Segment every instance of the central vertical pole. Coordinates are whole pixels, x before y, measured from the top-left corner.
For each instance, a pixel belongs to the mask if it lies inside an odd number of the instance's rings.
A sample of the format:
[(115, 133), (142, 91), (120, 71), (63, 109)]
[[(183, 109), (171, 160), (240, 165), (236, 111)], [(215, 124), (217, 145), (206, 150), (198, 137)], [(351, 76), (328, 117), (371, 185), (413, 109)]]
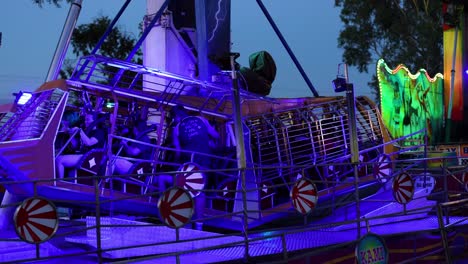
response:
[(205, 0), (195, 0), (196, 22), (197, 54), (199, 75), (199, 79), (203, 81), (209, 81), (208, 64), (207, 32), (206, 4)]
[[(165, 71), (169, 71), (167, 67), (170, 55), (168, 47), (168, 30), (164, 27), (161, 26), (159, 22), (156, 22), (149, 31), (142, 45), (143, 57), (143, 65)], [(167, 82), (165, 79), (147, 74), (143, 74), (143, 81), (144, 85), (143, 90), (154, 90), (164, 92)], [(145, 28), (150, 27), (149, 22), (153, 16), (159, 12), (161, 8), (165, 8), (165, 0), (146, 0), (146, 13), (144, 23)]]

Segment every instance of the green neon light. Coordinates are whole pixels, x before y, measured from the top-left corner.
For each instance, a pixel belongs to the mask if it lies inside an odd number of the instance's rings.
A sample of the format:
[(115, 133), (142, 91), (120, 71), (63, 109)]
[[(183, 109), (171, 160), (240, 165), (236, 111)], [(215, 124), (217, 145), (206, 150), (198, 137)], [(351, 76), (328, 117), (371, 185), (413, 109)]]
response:
[[(417, 74), (412, 74), (405, 66), (401, 65), (392, 70), (386, 64), (382, 58), (377, 62), (377, 74), (379, 85), (381, 104), (381, 113), (384, 124), (388, 129), (393, 138), (399, 138), (421, 130), (426, 128), (428, 137), (430, 144), (442, 140), (444, 111), (443, 90), (443, 75), (438, 73), (432, 78), (428, 75), (427, 71), (422, 69)], [(424, 135), (421, 134), (411, 137), (416, 141), (423, 140)]]

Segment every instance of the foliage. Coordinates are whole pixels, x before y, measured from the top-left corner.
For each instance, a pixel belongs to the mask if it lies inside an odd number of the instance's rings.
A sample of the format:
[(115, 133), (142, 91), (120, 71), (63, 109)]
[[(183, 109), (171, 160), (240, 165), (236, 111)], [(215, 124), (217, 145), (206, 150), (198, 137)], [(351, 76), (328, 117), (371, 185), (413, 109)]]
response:
[[(73, 55), (80, 57), (90, 54), (105, 32), (111, 21), (109, 17), (101, 15), (93, 20), (91, 23), (81, 25), (75, 28), (71, 41)], [(97, 52), (99, 54), (110, 58), (125, 59), (135, 45), (136, 41), (136, 38), (118, 26), (115, 26), (110, 34), (106, 38), (102, 45)], [(75, 59), (66, 59), (60, 73), (61, 78), (69, 78), (73, 71)], [(55, 4), (58, 8), (63, 1), (69, 3), (73, 0), (31, 0), (36, 4), (41, 7), (45, 4)], [(134, 56), (133, 61), (142, 65), (141, 49)]]
[[(53, 4), (58, 7), (60, 7), (60, 3), (64, 1), (64, 0), (34, 0), (32, 1), (40, 7), (43, 7), (44, 4)], [(71, 0), (65, 0), (67, 2), (71, 2)]]
[[(335, 7), (342, 7), (340, 17), (344, 25), (338, 38), (338, 46), (344, 49), (343, 58), (344, 62), (351, 66), (356, 66), (360, 72), (369, 72), (369, 65), (374, 66), (380, 58), (384, 58), (388, 65), (395, 67), (400, 64), (406, 65), (412, 72), (416, 72), (420, 69), (426, 69), (431, 76), (443, 71), (443, 61), (442, 0), (416, 0), (412, 1), (402, 0), (373, 0), (369, 1), (355, 0), (335, 0)], [(373, 92), (378, 96), (378, 86), (377, 79), (374, 73), (372, 81), (367, 84), (373, 88)]]
[[(73, 53), (78, 56), (80, 56), (91, 53), (101, 37), (105, 32), (108, 26), (111, 22), (110, 18), (106, 16), (99, 16), (90, 23), (81, 25), (76, 28), (72, 37), (72, 41)], [(107, 57), (125, 59), (127, 55), (132, 49), (136, 42), (134, 37), (117, 26), (113, 28), (111, 34), (109, 34), (99, 50), (100, 54)]]
[[(106, 16), (101, 16), (96, 18), (90, 24), (82, 24), (75, 29), (71, 40), (72, 50), (73, 53), (77, 58), (91, 53), (111, 22), (110, 18)], [(124, 60), (135, 45), (136, 41), (135, 37), (124, 31), (120, 26), (115, 26), (109, 35), (108, 35), (97, 53), (106, 57), (120, 59)], [(67, 60), (65, 64), (65, 70), (61, 72), (61, 77), (66, 78), (70, 76), (73, 69), (71, 61)], [(132, 61), (142, 64), (141, 52), (139, 50)]]

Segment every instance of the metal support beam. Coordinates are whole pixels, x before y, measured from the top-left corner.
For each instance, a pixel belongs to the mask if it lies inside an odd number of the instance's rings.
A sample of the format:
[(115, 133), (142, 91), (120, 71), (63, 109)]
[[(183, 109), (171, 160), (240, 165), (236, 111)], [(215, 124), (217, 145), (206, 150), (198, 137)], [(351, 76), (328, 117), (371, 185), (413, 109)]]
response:
[(67, 16), (66, 21), (63, 28), (52, 60), (46, 77), (45, 82), (55, 80), (58, 78), (63, 62), (65, 58), (70, 41), (77, 21), (80, 13), (81, 9), (82, 0), (74, 0), (70, 7), (69, 12)]
[[(107, 37), (112, 31), (115, 25), (132, 0), (127, 0), (121, 8), (117, 14), (108, 26), (106, 30), (96, 45), (93, 49), (90, 54), (93, 55), (98, 51)], [(87, 66), (88, 65), (88, 61), (86, 61), (81, 67), (79, 70), (76, 74), (76, 76), (80, 76), (82, 75), (84, 70)]]
[(207, 33), (206, 12), (206, 4), (205, 0), (196, 0), (195, 3), (196, 30), (197, 46), (197, 58), (199, 75), (199, 79), (203, 81), (209, 81), (208, 66)]
[(105, 40), (107, 37), (111, 32), (117, 22), (132, 0), (127, 0), (121, 8), (117, 14), (108, 26), (106, 30), (96, 45), (93, 49), (90, 54), (92, 55), (96, 53), (102, 45)]
[(262, 11), (280, 40), (283, 45), (299, 71), (304, 80), (315, 97), (319, 97), (319, 95), (315, 88), (309, 79), (307, 75), (299, 62), (280, 31), (273, 19), (264, 5), (261, 0), (257, 0), (257, 2)]
[(150, 32), (156, 23), (161, 17), (163, 13), (166, 9), (167, 8), (170, 1), (171, 0), (166, 0), (158, 11), (153, 18), (150, 23), (145, 29), (142, 35), (138, 40), (133, 49), (129, 54), (126, 59), (129, 63), (140, 48), (147, 36)]

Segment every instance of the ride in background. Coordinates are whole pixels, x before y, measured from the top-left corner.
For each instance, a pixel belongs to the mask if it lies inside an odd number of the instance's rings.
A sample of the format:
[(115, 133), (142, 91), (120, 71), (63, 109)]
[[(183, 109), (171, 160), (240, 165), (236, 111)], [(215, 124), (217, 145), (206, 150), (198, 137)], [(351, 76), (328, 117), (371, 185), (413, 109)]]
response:
[[(377, 62), (377, 75), (379, 82), (381, 103), (380, 107), (383, 121), (389, 132), (393, 138), (398, 138), (406, 136), (421, 130), (427, 129), (428, 142), (432, 144), (439, 143), (442, 138), (443, 132), (444, 111), (442, 107), (443, 103), (443, 74), (437, 73), (432, 79), (424, 69), (420, 69), (417, 74), (413, 74), (402, 64), (391, 70), (382, 58)], [(424, 142), (425, 133), (418, 133), (408, 138), (403, 144), (407, 146)]]
[[(381, 107), (380, 105), (383, 120), (393, 138), (398, 138), (409, 134), (420, 129), (427, 129), (428, 143), (432, 145), (445, 144), (460, 144), (468, 141), (468, 136), (463, 133), (463, 129), (468, 123), (466, 116), (468, 112), (468, 74), (466, 70), (468, 67), (465, 52), (468, 46), (467, 22), (468, 22), (467, 9), (458, 1), (443, 1), (442, 5), (443, 19), (443, 75), (439, 73), (428, 73), (422, 69), (413, 75), (403, 64), (391, 69), (382, 58), (377, 64), (377, 75), (380, 89)], [(422, 134), (410, 137), (412, 141), (421, 140)], [(405, 144), (412, 144), (408, 140)]]

